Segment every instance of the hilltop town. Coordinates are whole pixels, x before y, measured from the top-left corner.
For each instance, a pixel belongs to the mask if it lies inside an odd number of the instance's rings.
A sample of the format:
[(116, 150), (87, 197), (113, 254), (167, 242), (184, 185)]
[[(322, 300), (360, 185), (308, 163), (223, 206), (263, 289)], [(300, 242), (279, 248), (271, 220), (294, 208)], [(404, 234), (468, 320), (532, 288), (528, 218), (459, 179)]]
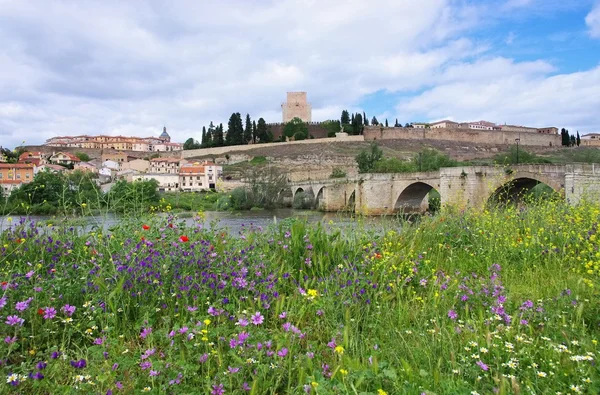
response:
[[(96, 173), (101, 184), (109, 184), (118, 178), (130, 181), (155, 179), (158, 183), (160, 191), (197, 191), (217, 188), (217, 182), (223, 175), (223, 165), (251, 159), (249, 151), (266, 153), (297, 145), (312, 172), (328, 174), (333, 166), (342, 166), (347, 158), (336, 161), (333, 153), (331, 158), (314, 160), (312, 144), (327, 144), (362, 147), (365, 142), (375, 141), (392, 151), (397, 149), (393, 141), (403, 142), (403, 146), (428, 145), (441, 150), (450, 147), (458, 153), (467, 146), (489, 147), (491, 153), (516, 144), (533, 148), (558, 147), (565, 145), (558, 128), (499, 124), (487, 121), (460, 122), (445, 120), (429, 123), (415, 122), (402, 126), (397, 120), (390, 126), (387, 119), (380, 123), (374, 116), (369, 122), (365, 113), (351, 114), (344, 110), (340, 120), (319, 122), (312, 121), (312, 105), (307, 101), (307, 92), (287, 92), (287, 101), (281, 104), (282, 122), (267, 124), (261, 117), (256, 124), (247, 115), (245, 129), (239, 113), (233, 113), (226, 131), (222, 124), (203, 129), (201, 143), (192, 138), (184, 143), (172, 142), (165, 126), (158, 137), (144, 137), (97, 135), (59, 136), (50, 138), (42, 145), (21, 153), (16, 163), (0, 163), (0, 183), (5, 194), (30, 181), (40, 171), (60, 172), (74, 170)], [(582, 146), (600, 146), (600, 134), (594, 133), (581, 137), (580, 141)], [(476, 153), (485, 156), (485, 148), (480, 148)], [(0, 162), (7, 162), (6, 158), (0, 154)], [(464, 155), (473, 157), (473, 153), (464, 152)], [(303, 177), (291, 174), (292, 179)]]

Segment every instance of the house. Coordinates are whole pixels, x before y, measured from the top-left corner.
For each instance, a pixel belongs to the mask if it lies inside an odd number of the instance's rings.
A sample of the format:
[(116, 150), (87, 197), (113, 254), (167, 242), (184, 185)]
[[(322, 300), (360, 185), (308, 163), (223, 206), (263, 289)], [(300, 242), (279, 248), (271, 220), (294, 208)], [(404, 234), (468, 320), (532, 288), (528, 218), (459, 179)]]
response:
[(35, 166), (32, 164), (18, 163), (14, 164), (4, 163), (0, 163), (0, 184), (2, 187), (2, 191), (4, 195), (8, 195), (22, 184), (31, 182), (34, 177), (34, 170)]
[(443, 128), (458, 128), (459, 124), (459, 123), (447, 120), (442, 120), (444, 121), (440, 121), (430, 124), (430, 128), (432, 129)]
[(102, 162), (102, 168), (107, 168), (116, 172), (116, 171), (120, 170), (120, 163), (112, 160), (106, 160)]
[(36, 174), (43, 171), (47, 171), (55, 173), (63, 172), (67, 170), (64, 166), (51, 164), (44, 164), (34, 168), (34, 173)]
[(222, 177), (222, 167), (208, 161), (201, 163), (198, 162), (185, 164), (186, 165), (181, 166), (179, 173), (179, 179), (180, 189), (183, 191), (197, 191), (211, 189), (215, 189), (217, 180)]
[(52, 155), (49, 160), (51, 163), (61, 165), (73, 165), (76, 163), (78, 163), (82, 161), (77, 157), (67, 152), (59, 152)]
[(558, 134), (558, 128), (554, 127), (548, 127), (544, 128), (538, 128), (537, 131), (538, 133), (545, 134)]
[(74, 165), (74, 170), (78, 170), (80, 171), (98, 173), (98, 169), (94, 164), (87, 162), (81, 162)]
[(159, 174), (163, 173), (174, 174), (178, 174), (180, 165), (188, 162), (184, 160), (179, 158), (154, 158), (150, 160), (149, 169), (149, 173), (155, 173)]
[(133, 182), (140, 180), (146, 181), (149, 180), (157, 180), (158, 184), (159, 191), (162, 192), (177, 191), (179, 188), (179, 174), (164, 173), (160, 174), (153, 173), (155, 174), (144, 174), (132, 175)]
[(581, 145), (586, 146), (600, 146), (600, 133), (590, 133), (581, 137)]
[(124, 152), (116, 152), (114, 153), (102, 153), (101, 158), (102, 162), (109, 160), (120, 163), (127, 162), (129, 156)]
[(121, 164), (121, 169), (125, 170), (126, 169), (130, 169), (135, 170), (139, 172), (144, 172), (142, 173), (148, 172), (150, 164), (151, 163), (147, 160), (141, 159), (135, 159), (128, 162), (122, 163)]
[(418, 129), (422, 129), (429, 128), (429, 124), (427, 123), (411, 123), (412, 127)]
[(467, 122), (458, 124), (460, 128), (468, 129), (483, 130), (500, 130), (500, 127), (491, 122), (485, 121), (481, 120), (483, 121)]
[(46, 155), (44, 153), (35, 151), (36, 152), (25, 152), (20, 155), (18, 161), (20, 163), (30, 163), (36, 165), (34, 166), (39, 166), (47, 163), (46, 159)]

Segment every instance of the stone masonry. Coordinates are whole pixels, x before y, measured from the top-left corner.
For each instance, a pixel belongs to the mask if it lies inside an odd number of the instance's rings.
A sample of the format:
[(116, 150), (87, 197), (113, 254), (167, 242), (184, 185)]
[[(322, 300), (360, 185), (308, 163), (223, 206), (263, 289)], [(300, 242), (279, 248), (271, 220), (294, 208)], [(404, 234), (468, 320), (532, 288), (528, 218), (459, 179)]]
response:
[(287, 92), (287, 101), (281, 105), (282, 109), (282, 122), (286, 123), (290, 121), (296, 117), (300, 118), (303, 122), (312, 122), (312, 109), (311, 104), (307, 102), (307, 96), (306, 92)]

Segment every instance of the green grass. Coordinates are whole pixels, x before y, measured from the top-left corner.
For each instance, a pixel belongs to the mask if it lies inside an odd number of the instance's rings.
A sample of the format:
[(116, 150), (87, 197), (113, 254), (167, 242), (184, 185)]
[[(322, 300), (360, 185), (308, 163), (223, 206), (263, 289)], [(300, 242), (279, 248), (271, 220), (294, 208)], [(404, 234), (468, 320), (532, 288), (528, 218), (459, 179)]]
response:
[[(73, 393), (77, 390), (103, 394), (109, 391), (163, 393), (218, 393), (221, 385), (225, 393), (284, 394), (444, 394), (599, 393), (600, 259), (597, 235), (600, 206), (588, 203), (573, 208), (555, 199), (525, 207), (461, 212), (449, 208), (411, 224), (402, 222), (402, 232), (370, 230), (359, 225), (351, 232), (329, 224), (310, 225), (290, 218), (265, 231), (249, 226), (234, 236), (217, 228), (208, 229), (174, 216), (130, 219), (113, 228), (110, 236), (95, 232), (76, 235), (59, 226), (36, 228), (26, 222), (0, 235), (0, 272), (5, 280), (1, 328), (7, 340), (0, 342), (1, 369), (8, 380), (0, 386), (2, 393)], [(67, 304), (77, 308), (71, 317), (61, 309)], [(16, 310), (17, 302), (30, 301), (26, 310)], [(71, 366), (83, 358), (86, 368)], [(65, 357), (52, 358), (55, 351)]]

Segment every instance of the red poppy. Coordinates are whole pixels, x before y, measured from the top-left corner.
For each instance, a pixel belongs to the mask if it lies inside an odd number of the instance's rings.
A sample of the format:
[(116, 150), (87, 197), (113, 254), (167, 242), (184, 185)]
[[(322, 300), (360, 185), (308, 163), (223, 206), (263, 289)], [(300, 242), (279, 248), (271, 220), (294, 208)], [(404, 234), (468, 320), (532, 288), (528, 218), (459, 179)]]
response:
[(145, 238), (143, 237), (141, 237), (141, 241), (145, 241)]
[(180, 236), (179, 240), (182, 242), (184, 242), (184, 243), (189, 241), (189, 238), (187, 236), (183, 235), (184, 236)]
[(169, 228), (173, 228), (173, 224), (171, 223), (169, 223), (168, 226)]
[(39, 308), (37, 312), (38, 315), (44, 315), (45, 311), (43, 310), (45, 309)]
[(19, 238), (17, 238), (16, 241), (17, 244), (19, 244), (23, 241)]
[(151, 227), (145, 224), (141, 226), (143, 227), (142, 228), (145, 230), (149, 230), (150, 228)]
[(2, 288), (3, 286), (4, 288), (7, 284), (8, 286), (8, 282), (4, 281), (1, 283)]

